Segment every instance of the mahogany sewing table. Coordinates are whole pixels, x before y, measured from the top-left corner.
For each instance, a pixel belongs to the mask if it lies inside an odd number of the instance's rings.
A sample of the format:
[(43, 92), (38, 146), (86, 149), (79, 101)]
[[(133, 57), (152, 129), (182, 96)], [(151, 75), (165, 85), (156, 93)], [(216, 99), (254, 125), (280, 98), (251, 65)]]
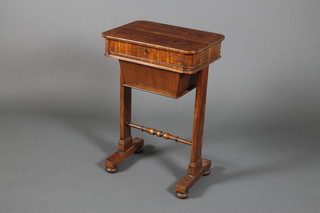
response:
[[(120, 139), (118, 143), (118, 151), (113, 154), (106, 159), (105, 164), (107, 172), (112, 173), (116, 172), (120, 163), (125, 160), (132, 154), (143, 150), (144, 141), (140, 138), (136, 138), (132, 139), (131, 132), (131, 128), (135, 128), (156, 136), (190, 145), (191, 145), (191, 155), (187, 173), (176, 185), (176, 193), (177, 197), (183, 199), (189, 196), (189, 189), (201, 176), (210, 174), (211, 161), (201, 157), (207, 89), (208, 69), (209, 64), (220, 58), (220, 47), (224, 36), (220, 34), (190, 29), (147, 21), (136, 21), (102, 33), (106, 43), (105, 54), (107, 56), (119, 59), (120, 65)], [(131, 88), (138, 89), (166, 96), (177, 99), (196, 87), (196, 93), (192, 137), (191, 141), (177, 137), (165, 132), (151, 128), (148, 128), (131, 122)]]

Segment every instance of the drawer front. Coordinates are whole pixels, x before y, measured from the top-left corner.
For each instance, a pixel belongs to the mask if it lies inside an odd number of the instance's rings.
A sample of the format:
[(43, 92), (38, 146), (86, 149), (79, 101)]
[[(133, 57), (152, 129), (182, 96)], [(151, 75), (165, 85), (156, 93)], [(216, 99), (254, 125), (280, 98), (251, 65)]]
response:
[(191, 74), (196, 72), (208, 65), (210, 63), (219, 58), (220, 58), (220, 43), (219, 43), (196, 54), (184, 54), (167, 50), (162, 49), (158, 49), (137, 44), (127, 43), (121, 41), (106, 39), (106, 56), (114, 57), (119, 59), (151, 66), (158, 68), (164, 69), (181, 73)]
[(167, 68), (172, 67), (176, 69), (182, 70), (187, 67), (192, 67), (192, 60), (188, 59), (188, 58), (185, 54), (175, 52), (148, 47), (135, 44), (127, 43), (122, 42), (113, 40), (107, 40), (106, 52), (110, 56), (117, 56), (134, 60), (143, 62), (160, 66)]

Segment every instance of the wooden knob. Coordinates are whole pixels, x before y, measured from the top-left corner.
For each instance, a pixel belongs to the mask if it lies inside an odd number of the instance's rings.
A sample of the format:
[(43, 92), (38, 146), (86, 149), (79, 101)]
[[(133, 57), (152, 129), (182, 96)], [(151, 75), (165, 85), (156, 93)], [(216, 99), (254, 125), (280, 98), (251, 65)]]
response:
[(148, 53), (147, 49), (142, 49), (143, 54), (146, 55)]

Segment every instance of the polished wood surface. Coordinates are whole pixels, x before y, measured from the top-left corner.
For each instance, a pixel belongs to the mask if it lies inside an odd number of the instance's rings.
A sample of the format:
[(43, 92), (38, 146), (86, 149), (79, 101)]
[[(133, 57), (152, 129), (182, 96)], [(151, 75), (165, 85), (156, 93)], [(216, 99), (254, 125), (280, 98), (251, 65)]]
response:
[[(131, 127), (162, 138), (191, 145), (190, 161), (188, 167), (187, 173), (176, 185), (176, 196), (181, 199), (188, 198), (190, 188), (196, 183), (199, 178), (210, 174), (211, 161), (206, 159), (202, 158), (202, 149), (208, 78), (209, 70), (208, 65), (220, 57), (221, 40), (225, 39), (223, 35), (219, 34), (145, 21), (136, 21), (102, 33), (106, 41), (106, 51), (105, 55), (111, 57), (119, 59), (120, 65), (120, 139), (118, 143), (118, 151), (107, 158), (105, 162), (106, 171), (110, 173), (115, 173), (118, 169), (118, 165), (134, 153), (141, 152), (143, 148), (144, 143), (143, 139), (138, 138), (132, 139), (131, 132)], [(170, 97), (177, 99), (196, 87), (196, 92), (192, 136), (192, 141), (187, 140), (163, 131), (137, 124), (131, 122), (131, 107), (132, 96), (131, 92), (132, 88)]]
[(221, 42), (224, 38), (224, 36), (220, 34), (196, 30), (169, 25), (146, 21), (136, 21), (131, 23), (130, 23), (102, 33), (102, 35), (106, 40), (106, 51), (105, 55), (111, 57), (159, 68), (181, 73), (191, 74), (195, 73), (221, 57), (220, 54)]
[(142, 21), (136, 21), (116, 28), (105, 32), (103, 34), (104, 37), (112, 39), (122, 39), (125, 41), (129, 41), (136, 42), (140, 44), (150, 44), (148, 45), (154, 47), (157, 49), (162, 49), (167, 51), (182, 52), (180, 53), (192, 54), (197, 53), (204, 49), (209, 47), (219, 42), (224, 39), (224, 36), (220, 34), (181, 27), (141, 20)]

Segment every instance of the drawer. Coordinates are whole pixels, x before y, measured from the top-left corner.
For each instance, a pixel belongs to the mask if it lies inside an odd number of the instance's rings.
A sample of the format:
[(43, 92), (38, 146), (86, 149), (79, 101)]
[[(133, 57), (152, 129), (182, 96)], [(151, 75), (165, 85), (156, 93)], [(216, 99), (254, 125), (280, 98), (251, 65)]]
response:
[(192, 74), (198, 71), (206, 66), (210, 63), (220, 58), (220, 47), (221, 43), (218, 43), (196, 54), (185, 54), (168, 50), (161, 49), (125, 42), (115, 40), (107, 39), (106, 42), (106, 56), (117, 58), (119, 59), (159, 68), (177, 72), (181, 73)]
[(157, 49), (145, 46), (134, 44), (117, 41), (113, 40), (109, 40), (106, 44), (106, 51), (109, 56), (118, 56), (143, 62), (168, 67), (172, 66), (181, 67), (190, 66), (187, 61), (185, 55), (179, 53)]

